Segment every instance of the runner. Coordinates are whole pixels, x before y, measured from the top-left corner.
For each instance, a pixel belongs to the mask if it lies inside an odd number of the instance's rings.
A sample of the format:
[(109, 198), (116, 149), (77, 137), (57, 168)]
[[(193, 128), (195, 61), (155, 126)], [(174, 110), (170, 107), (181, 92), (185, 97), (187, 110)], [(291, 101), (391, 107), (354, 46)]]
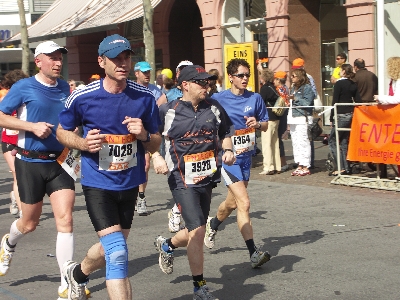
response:
[(235, 129), (235, 134), (232, 138), (233, 142), (233, 149), (236, 156), (236, 161), (234, 165), (230, 166), (223, 163), (222, 175), (228, 188), (228, 194), (226, 200), (220, 204), (216, 217), (207, 219), (206, 234), (204, 241), (205, 245), (210, 249), (214, 247), (215, 243), (215, 238), (219, 225), (237, 208), (237, 223), (250, 255), (251, 266), (255, 269), (271, 259), (268, 252), (263, 252), (256, 248), (253, 238), (253, 230), (249, 215), (250, 205), (250, 200), (247, 191), (247, 187), (250, 176), (250, 170), (252, 163), (252, 156), (255, 151), (255, 131), (258, 130), (266, 131), (268, 127), (268, 114), (262, 98), (259, 94), (250, 92), (246, 89), (250, 75), (250, 66), (245, 59), (233, 59), (227, 63), (227, 71), (231, 85), (231, 89), (212, 95), (225, 109), (233, 122)]
[[(215, 76), (208, 74), (201, 65), (186, 66), (181, 72), (178, 79), (178, 84), (182, 87), (183, 97), (160, 107), (160, 117), (162, 121), (162, 133), (165, 138), (166, 152), (164, 168), (155, 166), (156, 172), (166, 174), (169, 166), (168, 183), (175, 202), (180, 210), (186, 226), (172, 238), (156, 237), (155, 245), (159, 253), (159, 266), (164, 273), (169, 274), (173, 273), (173, 250), (179, 247), (187, 247), (187, 253), (194, 286), (194, 292), (193, 299), (216, 299), (210, 292), (203, 277), (203, 266), (204, 262), (203, 247), (203, 241), (205, 234), (205, 226), (210, 207), (213, 183), (220, 181), (220, 171), (221, 161), (228, 165), (232, 164), (235, 159), (233, 154), (230, 133), (233, 128), (230, 120), (225, 111), (216, 100), (206, 99), (209, 79), (215, 79)], [(163, 161), (162, 155), (154, 155), (153, 160)]]
[[(43, 204), (43, 198), (45, 194), (49, 196), (57, 228), (56, 257), (61, 272), (62, 265), (73, 257), (74, 245), (72, 214), (75, 198), (75, 188), (74, 181), (56, 160), (64, 148), (56, 139), (55, 130), (58, 124), (58, 115), (70, 93), (70, 87), (66, 81), (59, 79), (64, 55), (68, 50), (51, 41), (47, 41), (38, 45), (34, 52), (35, 64), (39, 69), (39, 73), (32, 77), (21, 80), (14, 84), (0, 105), (0, 126), (6, 128), (19, 131), (15, 168), (23, 215), (11, 225), (10, 233), (3, 236), (1, 243), (0, 262), (0, 276), (7, 275), (18, 242), (27, 234), (35, 230), (39, 222)], [(61, 283), (58, 292), (60, 298), (65, 298), (68, 286), (63, 276), (61, 276)], [(17, 118), (10, 115), (17, 109)]]
[[(81, 181), (89, 217), (101, 241), (91, 247), (81, 264), (71, 261), (66, 262), (63, 267), (63, 273), (70, 285), (68, 299), (80, 300), (85, 299), (84, 288), (91, 272), (106, 266), (106, 283), (110, 300), (132, 300), (132, 290), (128, 275), (128, 251), (126, 241), (130, 231), (139, 184), (145, 183), (144, 160), (145, 150), (153, 153), (160, 147), (161, 137), (158, 130), (159, 121), (158, 109), (153, 95), (149, 89), (127, 79), (131, 68), (131, 47), (128, 40), (117, 33), (106, 38), (99, 44), (98, 55), (98, 63), (105, 72), (105, 78), (91, 83), (82, 90), (74, 92), (68, 99), (65, 108), (60, 114), (60, 124), (57, 130), (57, 138), (67, 147), (81, 150), (82, 174)], [(83, 137), (76, 135), (73, 131), (79, 125), (83, 125)]]

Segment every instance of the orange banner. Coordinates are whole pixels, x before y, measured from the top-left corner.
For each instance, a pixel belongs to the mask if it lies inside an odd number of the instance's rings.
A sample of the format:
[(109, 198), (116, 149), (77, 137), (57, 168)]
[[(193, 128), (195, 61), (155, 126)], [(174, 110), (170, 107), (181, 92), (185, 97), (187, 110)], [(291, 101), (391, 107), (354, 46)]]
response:
[(355, 107), (352, 123), (350, 137), (347, 159), (351, 161), (369, 162), (387, 164), (400, 164), (400, 105), (379, 105), (377, 106), (359, 106)]

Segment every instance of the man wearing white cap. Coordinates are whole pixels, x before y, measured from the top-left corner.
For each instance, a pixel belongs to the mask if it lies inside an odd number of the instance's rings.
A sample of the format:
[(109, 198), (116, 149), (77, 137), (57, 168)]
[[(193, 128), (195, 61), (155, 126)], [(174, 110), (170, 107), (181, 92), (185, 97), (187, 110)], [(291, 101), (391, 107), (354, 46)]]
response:
[[(69, 84), (65, 81), (60, 79), (63, 57), (68, 51), (52, 41), (47, 41), (38, 45), (35, 51), (35, 63), (40, 72), (32, 77), (21, 80), (14, 84), (5, 98), (0, 104), (0, 126), (19, 131), (15, 166), (19, 192), (22, 204), (22, 217), (12, 223), (9, 234), (4, 235), (1, 242), (0, 261), (0, 276), (7, 275), (18, 242), (28, 233), (34, 231), (39, 222), (43, 204), (43, 198), (45, 194), (49, 196), (58, 232), (56, 246), (56, 257), (61, 271), (62, 265), (73, 257), (74, 241), (72, 215), (75, 198), (75, 190), (74, 181), (57, 160), (64, 148), (56, 138), (56, 130), (59, 121), (58, 115), (64, 107), (67, 98), (70, 94)], [(68, 286), (62, 275), (58, 293), (60, 298), (67, 298)], [(18, 111), (17, 118), (10, 116), (14, 110)]]
[[(146, 87), (152, 92), (159, 107), (161, 105), (168, 102), (165, 94), (155, 85), (150, 83), (150, 72), (152, 69), (149, 63), (145, 61), (141, 61), (135, 64), (134, 69), (135, 74), (137, 83)], [(146, 202), (145, 191), (147, 185), (148, 177), (148, 172), (150, 168), (150, 154), (146, 152), (145, 157), (146, 164), (145, 165), (146, 178), (146, 182), (140, 185), (139, 186), (139, 191), (137, 201), (137, 211), (140, 216), (147, 216), (148, 214)]]

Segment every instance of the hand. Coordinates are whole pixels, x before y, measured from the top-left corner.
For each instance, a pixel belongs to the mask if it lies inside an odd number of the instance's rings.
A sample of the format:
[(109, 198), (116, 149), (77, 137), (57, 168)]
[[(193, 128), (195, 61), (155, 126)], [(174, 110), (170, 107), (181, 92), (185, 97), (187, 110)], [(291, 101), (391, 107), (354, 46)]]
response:
[(133, 118), (126, 116), (124, 121), (121, 123), (127, 125), (127, 128), (130, 133), (136, 135), (136, 137), (138, 140), (145, 141), (147, 140), (147, 131), (144, 129), (143, 124), (141, 119), (137, 118)]
[(250, 128), (254, 128), (258, 129), (260, 127), (255, 117), (251, 117), (245, 116), (244, 117), (246, 120), (246, 126)]
[(223, 154), (222, 159), (223, 163), (224, 163), (229, 166), (230, 166), (235, 163), (236, 159), (236, 158), (233, 153), (234, 152), (228, 151), (227, 151)]
[(52, 127), (53, 129), (54, 125), (49, 123), (43, 122), (39, 122), (37, 123), (33, 123), (33, 127), (32, 132), (33, 133), (38, 137), (42, 139), (44, 139), (48, 137), (52, 132)]
[(162, 174), (164, 175), (168, 173), (168, 168), (166, 163), (164, 159), (161, 155), (157, 155), (156, 157), (152, 158), (154, 170), (155, 170), (156, 174)]
[(98, 129), (94, 129), (90, 130), (85, 138), (87, 151), (91, 153), (95, 153), (100, 151), (102, 147), (102, 143), (105, 142), (105, 134), (100, 134), (100, 130)]

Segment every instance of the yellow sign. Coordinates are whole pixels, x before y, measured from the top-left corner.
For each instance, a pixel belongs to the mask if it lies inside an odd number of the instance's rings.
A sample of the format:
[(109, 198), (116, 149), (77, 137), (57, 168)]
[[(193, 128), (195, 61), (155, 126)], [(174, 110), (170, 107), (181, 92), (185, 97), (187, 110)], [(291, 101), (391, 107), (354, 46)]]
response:
[[(254, 57), (253, 42), (249, 43), (225, 44), (224, 45), (224, 49), (225, 67), (226, 67), (227, 63), (232, 59), (244, 59), (249, 63), (251, 76), (248, 83), (247, 90), (255, 92), (255, 73), (254, 66), (255, 62)], [(229, 89), (231, 86), (228, 75), (225, 68), (225, 89)]]

